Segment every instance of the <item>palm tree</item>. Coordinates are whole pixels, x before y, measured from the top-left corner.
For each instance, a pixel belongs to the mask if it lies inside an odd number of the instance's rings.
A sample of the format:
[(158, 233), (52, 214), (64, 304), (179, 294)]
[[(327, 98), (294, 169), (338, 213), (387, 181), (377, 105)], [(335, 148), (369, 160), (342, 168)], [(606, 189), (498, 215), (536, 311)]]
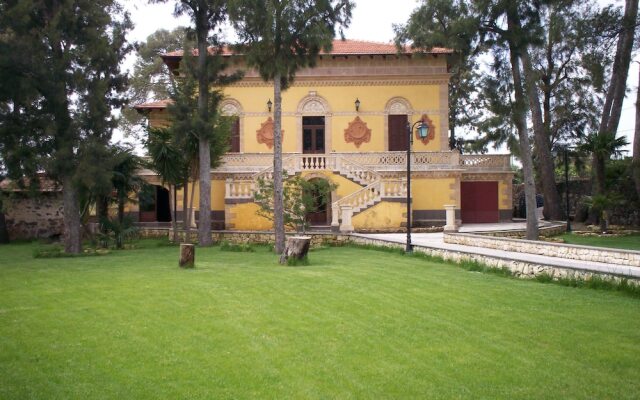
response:
[(145, 143), (150, 159), (148, 166), (159, 175), (163, 184), (168, 184), (173, 193), (172, 228), (174, 241), (178, 236), (177, 232), (176, 203), (177, 189), (183, 181), (183, 177), (186, 175), (185, 171), (184, 158), (172, 139), (172, 133), (167, 129), (159, 129), (149, 128), (148, 134), (148, 138)]
[(589, 135), (586, 140), (579, 148), (582, 151), (590, 153), (592, 156), (596, 177), (595, 175), (596, 182), (601, 182), (597, 187), (593, 197), (594, 199), (592, 208), (597, 212), (600, 222), (601, 232), (607, 231), (607, 222), (603, 215), (611, 205), (611, 201), (608, 201), (606, 189), (604, 185), (606, 178), (605, 179), (606, 164), (610, 156), (620, 156), (624, 152), (623, 148), (629, 144), (625, 137), (617, 137), (614, 133), (603, 132)]

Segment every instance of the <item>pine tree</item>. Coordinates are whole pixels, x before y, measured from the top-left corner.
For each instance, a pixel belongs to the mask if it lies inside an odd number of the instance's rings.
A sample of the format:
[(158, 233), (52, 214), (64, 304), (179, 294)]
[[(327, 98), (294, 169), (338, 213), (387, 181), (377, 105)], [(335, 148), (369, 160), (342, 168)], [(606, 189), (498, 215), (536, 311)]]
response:
[[(19, 151), (29, 155), (53, 178), (63, 185), (65, 252), (76, 253), (81, 252), (81, 231), (79, 197), (76, 179), (81, 154), (92, 154), (85, 150), (88, 145), (107, 146), (116, 122), (110, 111), (125, 104), (122, 94), (126, 88), (126, 76), (119, 72), (119, 63), (132, 48), (127, 44), (125, 36), (131, 25), (129, 17), (115, 0), (62, 0), (36, 1), (0, 0), (0, 93), (7, 89), (8, 94), (3, 95), (1, 110), (2, 129), (8, 129), (12, 141), (19, 144)], [(21, 170), (22, 166), (9, 163), (8, 168)], [(19, 130), (12, 128), (21, 125), (28, 128)], [(4, 125), (7, 120), (14, 121)]]
[(293, 82), (298, 69), (315, 66), (320, 50), (330, 51), (337, 26), (348, 26), (354, 4), (349, 0), (324, 0), (312, 2), (301, 0), (234, 0), (229, 2), (229, 15), (240, 39), (241, 45), (237, 47), (245, 57), (248, 67), (255, 67), (264, 81), (274, 81), (274, 208), (275, 252), (282, 253), (285, 244), (282, 161), (282, 91), (288, 89)]
[[(212, 245), (211, 230), (211, 170), (212, 164), (210, 147), (214, 128), (212, 121), (216, 120), (217, 104), (211, 108), (211, 101), (218, 101), (222, 98), (211, 93), (211, 85), (219, 87), (239, 78), (239, 76), (225, 77), (221, 73), (226, 66), (221, 58), (222, 44), (215, 31), (227, 18), (227, 0), (175, 0), (175, 15), (188, 15), (192, 20), (193, 28), (190, 32), (195, 36), (197, 52), (197, 63), (190, 69), (197, 81), (197, 113), (192, 117), (196, 119), (193, 125), (198, 139), (199, 169), (199, 206), (200, 214), (198, 226), (198, 239), (201, 246)], [(185, 48), (183, 59), (191, 57), (191, 50)], [(152, 0), (152, 2), (166, 2), (169, 0)]]

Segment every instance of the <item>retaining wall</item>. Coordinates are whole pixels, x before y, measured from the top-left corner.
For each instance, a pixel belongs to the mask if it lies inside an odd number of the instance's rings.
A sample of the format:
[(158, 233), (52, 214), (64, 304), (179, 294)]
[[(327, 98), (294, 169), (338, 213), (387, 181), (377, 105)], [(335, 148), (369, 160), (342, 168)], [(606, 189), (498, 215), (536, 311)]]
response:
[[(640, 271), (633, 271), (629, 268), (626, 269), (627, 273), (619, 269), (615, 271), (576, 269), (568, 267), (555, 266), (515, 260), (494, 256), (489, 256), (468, 252), (432, 248), (414, 245), (414, 251), (458, 263), (465, 261), (475, 261), (493, 268), (501, 269), (505, 268), (511, 271), (516, 278), (531, 279), (541, 275), (546, 275), (555, 280), (565, 279), (589, 280), (596, 275), (603, 279), (618, 282), (625, 279), (631, 284), (640, 285)], [(350, 239), (352, 243), (404, 249), (406, 244), (352, 235)]]
[(623, 250), (555, 243), (498, 237), (489, 237), (484, 235), (461, 233), (444, 233), (444, 243), (465, 245), (478, 247), (498, 249), (508, 251), (533, 254), (546, 256), (567, 258), (577, 260), (599, 262), (636, 267), (640, 267), (640, 251)]

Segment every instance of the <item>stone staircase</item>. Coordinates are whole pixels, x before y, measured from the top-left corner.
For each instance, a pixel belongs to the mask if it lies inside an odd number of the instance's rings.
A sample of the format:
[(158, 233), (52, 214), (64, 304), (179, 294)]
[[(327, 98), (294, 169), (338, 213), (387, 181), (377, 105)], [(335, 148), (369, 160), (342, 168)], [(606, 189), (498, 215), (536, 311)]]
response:
[[(289, 176), (308, 171), (329, 171), (340, 175), (362, 186), (360, 189), (332, 203), (332, 228), (339, 227), (341, 231), (352, 231), (351, 218), (358, 213), (362, 212), (380, 202), (384, 198), (406, 198), (406, 181), (402, 179), (385, 179), (377, 172), (338, 154), (318, 155), (295, 154), (283, 158), (283, 169)], [(270, 166), (246, 179), (228, 179), (226, 183), (226, 198), (231, 199), (243, 199), (248, 200), (252, 199), (257, 188), (257, 183), (259, 179), (269, 180), (273, 179), (273, 166)]]

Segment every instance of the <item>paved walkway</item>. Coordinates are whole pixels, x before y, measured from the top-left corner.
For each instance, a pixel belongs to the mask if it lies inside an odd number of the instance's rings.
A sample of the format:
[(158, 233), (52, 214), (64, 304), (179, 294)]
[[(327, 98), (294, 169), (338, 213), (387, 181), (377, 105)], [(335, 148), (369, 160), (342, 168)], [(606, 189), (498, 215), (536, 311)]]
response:
[[(416, 246), (453, 251), (472, 254), (479, 254), (491, 257), (533, 263), (542, 265), (613, 274), (640, 278), (640, 268), (623, 265), (584, 261), (572, 259), (539, 255), (464, 245), (444, 243), (444, 233), (412, 233), (412, 244)], [(524, 229), (525, 223), (515, 222), (514, 223), (462, 225), (460, 233), (470, 233), (484, 231), (519, 230)], [(398, 243), (406, 243), (406, 233), (391, 233), (389, 234), (352, 234), (354, 235)]]

